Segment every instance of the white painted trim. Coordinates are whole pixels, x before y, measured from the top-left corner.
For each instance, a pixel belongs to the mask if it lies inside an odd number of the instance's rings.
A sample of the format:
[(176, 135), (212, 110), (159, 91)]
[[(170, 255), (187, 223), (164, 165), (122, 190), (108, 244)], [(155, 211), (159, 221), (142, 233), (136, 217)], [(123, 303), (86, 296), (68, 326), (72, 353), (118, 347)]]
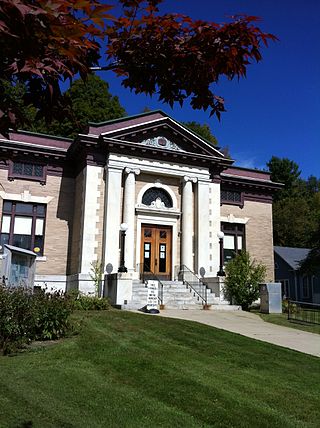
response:
[(236, 217), (232, 214), (227, 215), (229, 216), (220, 216), (220, 220), (221, 222), (234, 223), (243, 224), (247, 224), (250, 219), (251, 218), (246, 217), (242, 218)]
[(169, 217), (161, 217), (154, 215), (137, 215), (137, 228), (136, 251), (136, 264), (140, 264), (140, 258), (141, 236), (141, 227), (142, 223), (147, 224), (153, 224), (167, 226), (172, 226), (172, 267), (171, 265), (172, 271), (172, 281), (174, 278), (174, 269), (177, 264), (177, 238), (178, 234), (177, 225), (177, 219)]
[(11, 193), (3, 192), (5, 191), (0, 191), (0, 197), (5, 200), (11, 200), (25, 202), (48, 204), (55, 198), (51, 196), (44, 197), (42, 196), (33, 196), (28, 190), (24, 190), (23, 192), (19, 194)]
[(168, 116), (164, 116), (164, 117), (136, 124), (121, 128), (108, 131), (105, 132), (100, 135), (104, 136), (119, 131), (124, 131), (135, 128), (142, 125), (149, 125), (154, 123), (157, 124), (162, 121), (163, 122), (167, 119), (171, 122), (178, 126), (180, 128), (181, 128), (202, 144), (218, 153), (221, 157), (217, 156), (218, 159), (225, 159), (225, 155), (214, 147), (202, 139), (190, 130), (185, 127)]
[(141, 172), (150, 173), (158, 176), (184, 177), (185, 175), (195, 177), (202, 181), (206, 181), (210, 182), (210, 176), (209, 169), (204, 167), (205, 168), (198, 167), (186, 166), (185, 164), (173, 163), (166, 162), (162, 161), (148, 160), (140, 157), (122, 156), (123, 155), (110, 154), (108, 162), (109, 167), (122, 169), (127, 167), (132, 168), (139, 168)]

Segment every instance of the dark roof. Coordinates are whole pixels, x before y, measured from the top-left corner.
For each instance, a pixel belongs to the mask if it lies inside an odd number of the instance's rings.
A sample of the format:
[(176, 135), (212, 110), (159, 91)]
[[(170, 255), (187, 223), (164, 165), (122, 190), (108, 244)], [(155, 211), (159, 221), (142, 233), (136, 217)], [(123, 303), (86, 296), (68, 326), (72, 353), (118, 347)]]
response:
[(310, 250), (310, 249), (305, 248), (283, 247), (278, 246), (274, 246), (274, 252), (284, 260), (289, 266), (295, 270), (298, 270), (300, 266), (300, 262), (305, 259), (308, 254)]

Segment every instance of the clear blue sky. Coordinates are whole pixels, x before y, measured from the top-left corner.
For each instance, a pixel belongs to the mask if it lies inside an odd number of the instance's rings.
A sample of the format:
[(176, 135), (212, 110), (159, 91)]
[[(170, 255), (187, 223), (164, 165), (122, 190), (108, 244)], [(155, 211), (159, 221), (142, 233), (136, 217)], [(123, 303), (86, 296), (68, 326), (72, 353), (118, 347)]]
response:
[(109, 82), (111, 94), (118, 96), (129, 115), (140, 113), (146, 106), (152, 109), (161, 109), (180, 121), (196, 121), (209, 124), (213, 134), (217, 137), (220, 146), (228, 146), (232, 157), (237, 160), (237, 165), (253, 168), (263, 168), (272, 155), (290, 158), (299, 164), (303, 178), (311, 175), (320, 176), (320, 0), (184, 0), (176, 1), (164, 0), (162, 11), (185, 13), (196, 19), (204, 19), (217, 22), (226, 21), (226, 15), (244, 13), (261, 17), (262, 21), (259, 25), (264, 31), (274, 33), (280, 39), (262, 51), (263, 59), (260, 63), (249, 66), (246, 80), (223, 82), (216, 87), (216, 93), (225, 98), (227, 112), (223, 114), (220, 124), (216, 118), (210, 118), (208, 113), (193, 110), (186, 104), (181, 109), (178, 105), (172, 109), (167, 105), (158, 102), (156, 96), (152, 98), (135, 94), (121, 87), (120, 80), (111, 73), (98, 73)]

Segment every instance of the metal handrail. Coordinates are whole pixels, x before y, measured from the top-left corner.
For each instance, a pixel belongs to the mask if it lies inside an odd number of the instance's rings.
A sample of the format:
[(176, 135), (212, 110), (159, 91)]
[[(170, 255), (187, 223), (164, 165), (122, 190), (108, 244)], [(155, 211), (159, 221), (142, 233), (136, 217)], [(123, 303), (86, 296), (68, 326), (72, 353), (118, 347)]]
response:
[[(207, 305), (207, 285), (201, 281), (201, 280), (197, 275), (197, 274), (190, 269), (185, 265), (180, 265), (180, 267), (178, 276), (179, 280), (182, 276), (182, 280), (184, 284), (188, 287), (193, 290), (194, 293), (198, 296), (198, 300), (201, 299), (204, 305)], [(190, 281), (185, 277), (185, 272), (190, 275), (195, 279)], [(199, 287), (199, 292), (194, 286), (196, 283)], [(201, 293), (201, 289), (203, 286), (204, 292)]]
[(148, 279), (154, 280), (158, 281), (159, 285), (158, 292), (158, 299), (160, 304), (163, 305), (163, 289), (164, 287), (162, 282), (158, 276), (153, 272), (150, 270), (146, 272), (144, 270), (144, 264), (142, 263), (137, 265), (139, 273), (140, 273), (140, 278), (144, 283), (146, 280), (146, 278), (144, 277), (148, 276)]

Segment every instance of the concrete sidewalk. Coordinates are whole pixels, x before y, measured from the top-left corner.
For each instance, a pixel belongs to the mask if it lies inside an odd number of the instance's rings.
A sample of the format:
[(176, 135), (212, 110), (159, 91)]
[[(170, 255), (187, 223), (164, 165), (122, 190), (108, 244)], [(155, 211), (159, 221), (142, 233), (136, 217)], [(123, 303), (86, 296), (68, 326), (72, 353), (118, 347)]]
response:
[(263, 321), (259, 316), (251, 313), (242, 311), (186, 310), (161, 310), (160, 316), (194, 321), (249, 337), (308, 354), (320, 357), (320, 335), (299, 330), (280, 326)]

